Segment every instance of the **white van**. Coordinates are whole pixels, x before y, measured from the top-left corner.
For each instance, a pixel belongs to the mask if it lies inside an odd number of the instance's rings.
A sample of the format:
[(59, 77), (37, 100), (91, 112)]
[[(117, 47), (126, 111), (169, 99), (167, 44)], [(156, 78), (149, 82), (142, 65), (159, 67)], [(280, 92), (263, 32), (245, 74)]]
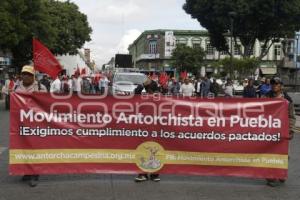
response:
[(113, 75), (111, 87), (111, 93), (114, 95), (126, 95), (134, 93), (135, 88), (140, 84), (142, 84), (147, 80), (147, 76), (146, 75), (142, 73), (128, 72), (118, 72)]

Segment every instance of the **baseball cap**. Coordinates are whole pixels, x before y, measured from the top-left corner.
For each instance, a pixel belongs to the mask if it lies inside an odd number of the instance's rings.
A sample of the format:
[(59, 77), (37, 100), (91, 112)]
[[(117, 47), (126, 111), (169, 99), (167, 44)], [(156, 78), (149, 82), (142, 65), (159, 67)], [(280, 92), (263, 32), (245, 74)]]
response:
[(274, 77), (270, 80), (270, 84), (273, 84), (271, 85), (276, 84), (283, 84), (282, 80), (280, 80), (282, 79), (278, 77)]
[(35, 72), (34, 67), (29, 65), (24, 65), (26, 66), (23, 66), (21, 73), (29, 73), (33, 75), (35, 74)]

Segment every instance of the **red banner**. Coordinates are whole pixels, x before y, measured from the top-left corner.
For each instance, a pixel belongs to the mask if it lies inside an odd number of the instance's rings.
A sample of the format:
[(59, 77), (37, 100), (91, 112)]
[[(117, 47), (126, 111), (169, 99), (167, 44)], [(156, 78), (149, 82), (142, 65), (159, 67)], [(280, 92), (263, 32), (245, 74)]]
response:
[(48, 94), (20, 94), (12, 93), (11, 98), (10, 163), (10, 175), (36, 174), (93, 173), (134, 173), (147, 172), (151, 173), (235, 176), (261, 178), (286, 178), (288, 167), (288, 102), (280, 99), (210, 99), (166, 97), (157, 95), (151, 96), (136, 96), (119, 98), (111, 96), (103, 98), (99, 96), (62, 96), (52, 97)]

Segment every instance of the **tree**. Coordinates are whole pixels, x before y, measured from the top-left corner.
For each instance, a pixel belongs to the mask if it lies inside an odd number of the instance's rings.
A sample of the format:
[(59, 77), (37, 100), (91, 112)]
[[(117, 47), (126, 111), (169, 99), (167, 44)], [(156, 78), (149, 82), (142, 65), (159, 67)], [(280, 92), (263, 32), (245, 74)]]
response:
[(67, 1), (64, 2), (52, 0), (0, 0), (0, 23), (1, 27), (0, 36), (0, 49), (12, 52), (14, 64), (19, 67), (26, 63), (32, 59), (32, 37), (38, 38), (41, 41), (55, 54), (75, 54), (78, 48), (81, 48), (85, 42), (90, 40), (91, 29), (88, 24), (86, 15), (82, 14), (74, 3)]
[(188, 46), (181, 44), (179, 44), (173, 52), (172, 55), (171, 59), (173, 60), (173, 65), (180, 71), (187, 70), (185, 71), (193, 72), (197, 72), (197, 68), (201, 67), (205, 53), (201, 47), (198, 47), (192, 48)]
[[(237, 71), (239, 74), (239, 78), (247, 77), (252, 74), (253, 75), (255, 71), (258, 67), (260, 63), (257, 59), (253, 58), (249, 58), (239, 59), (234, 58), (232, 61), (233, 67), (233, 71)], [(216, 63), (216, 66), (223, 66), (224, 71), (224, 75), (226, 75), (230, 72), (231, 62), (230, 58), (226, 58), (221, 60)]]
[(212, 45), (217, 48), (218, 51), (226, 51), (229, 55), (229, 41), (225, 38), (232, 35), (234, 39), (234, 45), (237, 45), (238, 39), (244, 47), (242, 54), (245, 57), (250, 57), (250, 53), (253, 49), (255, 43), (258, 39), (262, 44), (262, 51), (259, 57), (259, 60), (267, 54), (269, 49), (273, 44), (274, 42), (278, 42), (280, 38), (293, 37), (294, 33), (300, 29), (300, 0), (292, 0), (288, 1), (278, 0), (225, 0), (186, 0), (186, 2), (183, 6), (183, 9), (194, 18), (198, 20), (202, 26), (208, 30)]
[(90, 35), (92, 30), (89, 26), (86, 15), (80, 12), (77, 5), (68, 1), (64, 2), (52, 0), (45, 1), (45, 6), (47, 7), (48, 15), (50, 19), (51, 26), (54, 30), (53, 41), (54, 42), (49, 45), (55, 54), (64, 54), (68, 53), (72, 54), (76, 54), (78, 49), (82, 47), (86, 41), (91, 41)]

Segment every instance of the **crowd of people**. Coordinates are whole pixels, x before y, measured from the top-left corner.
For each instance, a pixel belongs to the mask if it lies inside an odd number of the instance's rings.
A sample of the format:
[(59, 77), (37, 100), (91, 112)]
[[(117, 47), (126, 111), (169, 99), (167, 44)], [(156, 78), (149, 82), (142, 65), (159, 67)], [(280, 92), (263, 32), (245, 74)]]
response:
[[(246, 78), (243, 83), (244, 90), (241, 94), (237, 95), (234, 86), (233, 81), (229, 78), (221, 83), (214, 78), (211, 78), (207, 76), (197, 78), (185, 77), (181, 77), (177, 78), (168, 76), (164, 72), (159, 76), (149, 76), (147, 77), (157, 83), (159, 93), (177, 96), (181, 95), (181, 96), (214, 97), (218, 97), (222, 96), (228, 98), (236, 96), (242, 96), (246, 98), (265, 97), (271, 90), (270, 78), (261, 77), (260, 83), (250, 78)], [(69, 76), (60, 74), (56, 79), (52, 80), (49, 76), (45, 75), (39, 80), (36, 82), (45, 86), (48, 92), (59, 93), (68, 93), (72, 91), (75, 94), (79, 92), (86, 94), (103, 94), (107, 92), (111, 81), (111, 75), (99, 73), (92, 75), (82, 75), (74, 73), (76, 74)], [(15, 90), (21, 82), (21, 75), (10, 75), (7, 80), (3, 83), (2, 90), (2, 94), (6, 100), (6, 108), (9, 109), (9, 93)]]
[[(108, 89), (111, 77), (104, 74), (98, 74), (91, 76), (75, 74), (70, 77), (59, 74), (56, 79), (52, 80), (45, 74), (41, 80), (36, 80), (34, 68), (27, 65), (22, 68), (21, 74), (16, 76), (11, 76), (6, 80), (2, 91), (6, 97), (6, 108), (9, 109), (9, 98), (11, 92), (45, 92), (62, 93), (62, 94), (71, 92), (76, 93), (80, 92), (84, 94), (104, 94)], [(178, 79), (168, 76), (164, 73), (160, 76), (148, 76), (148, 79), (144, 83), (137, 86), (134, 92), (137, 96), (144, 91), (149, 94), (158, 93), (169, 95), (177, 95), (187, 97), (193, 96), (204, 97), (217, 97), (221, 95), (227, 98), (234, 97), (234, 89), (232, 79), (227, 79), (226, 83), (222, 85), (218, 84), (216, 79), (212, 79), (206, 76), (197, 79), (193, 79), (186, 77), (181, 77)], [(290, 139), (293, 137), (293, 133), (295, 121), (295, 117), (292, 99), (283, 90), (283, 83), (280, 78), (275, 77), (271, 79), (262, 78), (260, 84), (255, 84), (254, 80), (250, 78), (244, 80), (244, 88), (242, 96), (246, 98), (264, 97), (273, 98), (283, 98), (289, 101)], [(154, 181), (160, 181), (159, 174), (139, 174), (135, 179), (135, 181), (140, 182), (150, 179)], [(35, 186), (39, 176), (37, 175), (25, 175), (23, 178), (24, 182), (29, 180), (32, 186)], [(276, 186), (284, 182), (286, 180), (268, 179), (267, 181), (269, 186)]]

